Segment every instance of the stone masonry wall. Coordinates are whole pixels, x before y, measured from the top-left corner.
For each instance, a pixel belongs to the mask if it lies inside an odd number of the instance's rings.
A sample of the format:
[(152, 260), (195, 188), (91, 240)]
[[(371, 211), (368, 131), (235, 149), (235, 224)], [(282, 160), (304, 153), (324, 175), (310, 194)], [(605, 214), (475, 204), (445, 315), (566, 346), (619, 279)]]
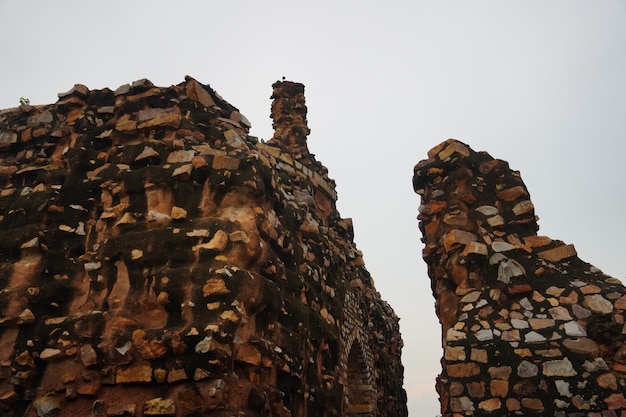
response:
[(19, 107), (0, 111), (0, 413), (4, 416), (300, 416), (406, 416), (406, 396), (402, 387), (401, 342), (397, 317), (376, 291), (353, 239), (352, 223), (337, 213), (335, 187), (325, 168), (308, 150), (304, 87), (296, 82), (277, 82), (272, 89), (275, 136), (265, 144), (249, 135), (250, 121), (207, 86), (189, 77), (181, 84), (164, 88), (143, 79), (115, 90), (91, 90), (78, 84), (52, 105)]
[(579, 259), (573, 245), (539, 235), (533, 204), (519, 173), (510, 169), (506, 162), (493, 158), (484, 152), (476, 152), (461, 142), (451, 139), (428, 151), (428, 159), (416, 164), (413, 180), (415, 191), (422, 196), (419, 218), (424, 244), (423, 257), (428, 266), (437, 313), (442, 326), (442, 371), (437, 381), (443, 417), (535, 415), (563, 417), (626, 417), (626, 289), (619, 280), (605, 275), (597, 268)]

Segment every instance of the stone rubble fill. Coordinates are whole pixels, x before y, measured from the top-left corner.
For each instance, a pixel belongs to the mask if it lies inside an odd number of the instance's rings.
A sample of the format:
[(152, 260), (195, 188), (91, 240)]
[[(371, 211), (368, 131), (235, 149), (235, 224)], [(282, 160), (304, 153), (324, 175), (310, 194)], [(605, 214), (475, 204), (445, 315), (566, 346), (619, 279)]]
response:
[(415, 165), (413, 186), (422, 199), (418, 219), (424, 245), (422, 256), (427, 264), (438, 317), (441, 323), (443, 348), (442, 369), (436, 383), (443, 417), (490, 416), (626, 417), (626, 289), (621, 282), (578, 258), (574, 245), (537, 235), (538, 227), (533, 205), (519, 172), (511, 170), (507, 162), (493, 158), (485, 152), (476, 152), (460, 141), (449, 139), (429, 151), (428, 158)]

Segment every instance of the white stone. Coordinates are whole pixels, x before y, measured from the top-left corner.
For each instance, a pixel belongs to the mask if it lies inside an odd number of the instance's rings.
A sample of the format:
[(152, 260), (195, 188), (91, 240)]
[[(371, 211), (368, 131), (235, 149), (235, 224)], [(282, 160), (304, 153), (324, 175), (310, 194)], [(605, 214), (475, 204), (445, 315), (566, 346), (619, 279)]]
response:
[(511, 319), (511, 324), (514, 328), (519, 329), (524, 329), (529, 328), (529, 324), (528, 321), (520, 319)]
[(224, 132), (224, 137), (229, 146), (236, 148), (247, 150), (248, 150), (248, 148), (243, 140), (239, 134), (235, 131), (231, 129)]
[(534, 308), (528, 299), (527, 297), (524, 298), (520, 300), (520, 305), (526, 310), (533, 310)]
[(151, 209), (148, 213), (147, 218), (148, 221), (166, 221), (172, 219), (169, 215), (152, 210)]
[(568, 398), (572, 396), (571, 392), (569, 390), (570, 386), (569, 383), (563, 380), (556, 380), (555, 383), (557, 389), (560, 395), (564, 397), (568, 397)]
[(202, 353), (206, 353), (210, 350), (211, 342), (211, 337), (207, 336), (199, 342), (198, 343), (195, 347), (195, 352)]
[(524, 339), (526, 343), (534, 343), (546, 341), (546, 338), (540, 334), (534, 331), (531, 331), (525, 335)]
[(583, 337), (587, 336), (587, 334), (584, 328), (576, 321), (571, 320), (573, 321), (566, 322), (564, 325), (564, 329), (566, 334), (570, 336), (577, 337)]
[(563, 359), (559, 360), (548, 361), (543, 363), (543, 374), (546, 376), (564, 376), (564, 377), (577, 375), (577, 372), (573, 368), (572, 364), (567, 357)]
[(495, 227), (501, 226), (505, 224), (504, 218), (503, 217), (499, 215), (494, 215), (496, 216), (490, 217), (487, 220), (487, 222), (490, 226)]
[(489, 262), (492, 266), (493, 265), (497, 264), (503, 261), (508, 259), (506, 256), (500, 253), (496, 253), (490, 257)]
[(495, 241), (491, 244), (492, 248), (495, 252), (504, 252), (516, 249), (516, 246), (504, 241)]
[(132, 345), (130, 341), (128, 341), (123, 345), (115, 348), (115, 349), (120, 355), (124, 356), (129, 349), (130, 349), (131, 345)]
[(464, 296), (460, 301), (462, 303), (472, 303), (476, 301), (477, 301), (480, 296), (481, 292), (479, 291), (473, 291)]
[(38, 247), (39, 243), (38, 237), (35, 237), (24, 243), (20, 246), (20, 249), (25, 249), (34, 247)]
[(496, 207), (492, 206), (485, 205), (477, 208), (475, 210), (486, 216), (491, 216), (495, 215), (499, 213), (499, 211)]
[(613, 310), (613, 304), (609, 301), (605, 299), (602, 295), (598, 294), (591, 295), (585, 296), (584, 300), (584, 304), (590, 309), (596, 313), (603, 314), (610, 314)]
[(505, 284), (510, 282), (510, 278), (525, 275), (525, 272), (522, 266), (514, 260), (504, 260), (499, 264), (498, 269), (498, 280), (505, 283)]
[(558, 320), (572, 320), (572, 318), (568, 310), (564, 307), (560, 306), (556, 306), (556, 307), (551, 308), (548, 310), (553, 319)]
[(56, 358), (62, 356), (63, 352), (59, 349), (53, 348), (45, 348), (40, 354), (40, 359), (44, 360)]
[(101, 267), (101, 263), (99, 262), (89, 262), (84, 264), (84, 268), (86, 272), (94, 271), (100, 269)]
[(591, 372), (605, 371), (609, 370), (609, 368), (605, 361), (601, 358), (596, 358), (592, 361), (586, 361), (583, 363), (583, 367), (586, 371)]
[(529, 378), (537, 375), (538, 371), (538, 366), (528, 361), (524, 360), (518, 365), (517, 370), (518, 375), (523, 378)]
[(493, 333), (491, 329), (481, 329), (475, 333), (475, 336), (477, 340), (482, 341), (493, 340)]

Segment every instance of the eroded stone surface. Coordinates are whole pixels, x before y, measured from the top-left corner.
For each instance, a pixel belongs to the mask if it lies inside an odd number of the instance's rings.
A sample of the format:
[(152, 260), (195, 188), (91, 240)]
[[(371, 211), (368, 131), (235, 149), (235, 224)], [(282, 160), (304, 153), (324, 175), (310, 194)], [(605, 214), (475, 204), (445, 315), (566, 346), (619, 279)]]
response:
[[(622, 394), (626, 391), (626, 363), (625, 288), (619, 280), (606, 276), (598, 269), (579, 259), (573, 245), (537, 235), (538, 226), (529, 194), (518, 172), (511, 170), (505, 161), (494, 159), (485, 152), (477, 153), (461, 142), (451, 139), (428, 151), (428, 159), (416, 164), (413, 181), (415, 191), (422, 196), (419, 220), (425, 246), (423, 256), (427, 264), (442, 330), (444, 352), (442, 372), (437, 381), (443, 417), (514, 415), (552, 415), (561, 417), (626, 416), (626, 403)], [(485, 382), (488, 389), (477, 391), (477, 381)], [(482, 355), (466, 355), (472, 351), (483, 351)], [(450, 218), (464, 220), (451, 223)]]
[(352, 222), (337, 213), (335, 187), (324, 166), (308, 151), (304, 85), (285, 81), (274, 83), (272, 113), (276, 134), (266, 145), (249, 135), (250, 121), (209, 87), (189, 77), (181, 84), (161, 89), (145, 79), (112, 90), (93, 90), (78, 84), (52, 105), (0, 110), (0, 412), (4, 416), (205, 416), (335, 416), (358, 413), (373, 416), (407, 416), (406, 396), (402, 388), (401, 341), (395, 313), (378, 295), (353, 240)]

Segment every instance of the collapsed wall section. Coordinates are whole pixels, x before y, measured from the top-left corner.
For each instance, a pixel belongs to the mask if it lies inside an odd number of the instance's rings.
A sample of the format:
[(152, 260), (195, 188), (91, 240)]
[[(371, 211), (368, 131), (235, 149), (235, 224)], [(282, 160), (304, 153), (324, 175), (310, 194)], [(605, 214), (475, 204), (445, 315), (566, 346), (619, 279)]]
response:
[(535, 415), (565, 417), (601, 416), (605, 417), (626, 416), (626, 289), (621, 282), (578, 258), (574, 246), (536, 233), (538, 229), (532, 201), (519, 173), (510, 169), (507, 162), (493, 158), (485, 152), (477, 152), (451, 138), (429, 151), (428, 158), (415, 165), (413, 181), (415, 191), (422, 197), (418, 219), (424, 245), (423, 257), (428, 266), (437, 315), (441, 323), (443, 348), (442, 371), (437, 380), (443, 417)]
[(324, 166), (308, 151), (304, 87), (299, 83), (279, 82), (274, 85), (272, 113), (277, 134), (266, 145), (249, 135), (250, 121), (207, 86), (188, 76), (182, 84), (164, 88), (143, 79), (115, 90), (90, 90), (81, 84), (61, 95), (55, 105), (27, 106), (0, 111), (0, 411), (6, 416), (135, 416), (148, 415), (181, 416), (261, 415), (266, 416), (329, 416), (354, 415), (354, 359), (366, 373), (369, 398), (358, 407), (359, 415), (406, 416), (406, 397), (402, 387), (401, 342), (397, 317), (376, 291), (353, 239), (352, 224), (337, 213), (335, 187)]

